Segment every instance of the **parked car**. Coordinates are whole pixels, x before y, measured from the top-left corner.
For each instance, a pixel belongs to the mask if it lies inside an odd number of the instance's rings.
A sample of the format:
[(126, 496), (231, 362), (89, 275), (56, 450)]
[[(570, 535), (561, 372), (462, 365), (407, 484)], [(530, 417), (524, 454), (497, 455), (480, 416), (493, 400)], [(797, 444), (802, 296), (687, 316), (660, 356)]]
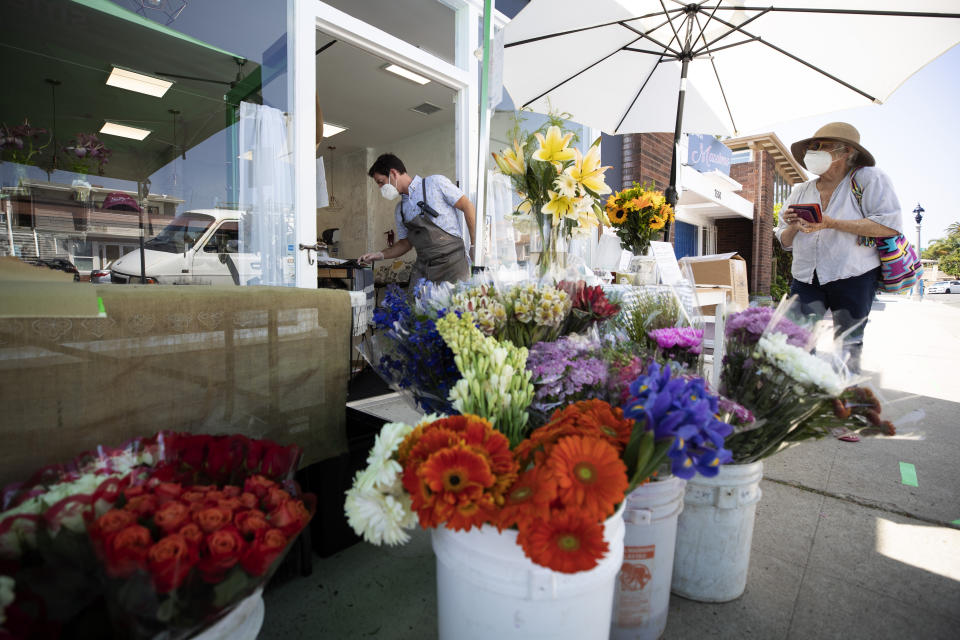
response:
[(941, 281), (931, 284), (927, 289), (927, 293), (933, 294), (934, 293), (948, 293), (946, 294), (955, 293), (960, 294), (960, 280), (949, 280), (945, 281)]
[(24, 262), (39, 267), (44, 267), (73, 274), (74, 281), (80, 281), (80, 275), (76, 266), (68, 260), (63, 258), (40, 258), (29, 257), (20, 259)]
[(95, 269), (90, 272), (90, 282), (100, 284), (111, 283), (111, 274), (110, 269), (112, 262), (103, 269)]
[[(205, 210), (190, 211), (180, 214), (155, 237), (145, 242), (144, 259), (146, 284), (236, 284), (247, 283), (260, 276), (260, 261), (257, 255), (239, 252), (238, 230), (241, 212), (233, 210)], [(110, 278), (113, 283), (140, 283), (141, 271), (140, 251), (134, 250), (115, 260), (110, 267)]]

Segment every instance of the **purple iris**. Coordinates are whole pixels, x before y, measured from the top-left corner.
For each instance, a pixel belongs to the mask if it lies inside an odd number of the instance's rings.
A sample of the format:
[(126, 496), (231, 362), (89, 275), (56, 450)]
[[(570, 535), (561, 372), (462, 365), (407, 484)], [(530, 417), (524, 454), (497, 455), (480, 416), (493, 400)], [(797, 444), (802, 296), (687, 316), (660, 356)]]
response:
[(652, 362), (646, 373), (631, 382), (628, 401), (624, 404), (624, 415), (635, 420), (647, 430), (653, 430), (655, 441), (673, 440), (667, 455), (671, 460), (671, 472), (680, 478), (689, 479), (698, 472), (707, 477), (716, 476), (719, 466), (732, 460), (732, 453), (723, 447), (724, 439), (734, 431), (732, 426), (717, 419), (718, 401), (716, 396), (708, 392), (703, 378), (673, 378), (670, 365), (662, 366)]
[[(758, 342), (775, 314), (775, 310), (771, 307), (752, 307), (731, 315), (726, 320), (725, 336), (728, 338), (735, 337), (742, 343), (746, 345), (752, 345)], [(810, 337), (810, 332), (788, 319), (782, 317), (771, 330), (786, 334), (788, 343), (797, 346), (805, 346)]]

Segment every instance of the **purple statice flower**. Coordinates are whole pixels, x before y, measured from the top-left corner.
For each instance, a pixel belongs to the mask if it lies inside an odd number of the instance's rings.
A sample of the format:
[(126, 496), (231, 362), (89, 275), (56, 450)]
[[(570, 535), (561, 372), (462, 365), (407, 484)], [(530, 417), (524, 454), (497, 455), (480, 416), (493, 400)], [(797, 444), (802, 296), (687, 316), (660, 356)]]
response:
[(629, 397), (623, 408), (625, 417), (632, 418), (646, 431), (652, 431), (655, 442), (671, 441), (667, 454), (671, 461), (671, 470), (674, 475), (688, 480), (697, 473), (709, 477), (717, 475), (720, 465), (732, 461), (732, 453), (723, 447), (724, 439), (733, 432), (733, 427), (715, 417), (719, 410), (717, 397), (709, 392), (703, 379), (690, 377), (673, 377), (671, 367), (652, 363), (644, 374), (631, 383)]
[(702, 348), (703, 330), (690, 327), (670, 327), (668, 328), (656, 329), (648, 332), (648, 336), (657, 342), (659, 348), (666, 351), (672, 349), (677, 348), (688, 351), (694, 354), (699, 354)]
[[(767, 328), (776, 311), (771, 307), (750, 307), (743, 311), (732, 314), (726, 320), (725, 336), (729, 338), (733, 337), (745, 345), (751, 345), (757, 343)], [(810, 337), (809, 331), (797, 325), (789, 319), (781, 318), (772, 330), (779, 333), (785, 333), (788, 337), (787, 342), (792, 345), (801, 347), (805, 346)]]
[(566, 403), (601, 396), (607, 382), (608, 374), (607, 364), (601, 359), (593, 356), (599, 351), (599, 342), (573, 335), (565, 337), (554, 342), (538, 342), (531, 346), (527, 360), (527, 368), (532, 374), (531, 380), (536, 388), (532, 408), (544, 412)]

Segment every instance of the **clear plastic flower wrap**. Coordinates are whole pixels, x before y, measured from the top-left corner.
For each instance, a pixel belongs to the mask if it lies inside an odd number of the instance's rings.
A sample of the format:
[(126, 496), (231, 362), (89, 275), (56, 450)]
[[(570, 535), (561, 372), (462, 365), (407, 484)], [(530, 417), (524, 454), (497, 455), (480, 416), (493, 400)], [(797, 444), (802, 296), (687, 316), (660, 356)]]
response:
[(769, 307), (752, 307), (729, 316), (725, 319), (724, 347), (719, 393), (752, 412), (754, 423), (741, 428), (726, 440), (736, 463), (752, 462), (773, 454), (785, 443), (816, 436), (801, 428), (804, 423), (857, 382), (834, 353), (814, 352), (818, 339), (825, 326), (823, 322), (804, 315), (796, 298), (785, 298), (776, 309)]

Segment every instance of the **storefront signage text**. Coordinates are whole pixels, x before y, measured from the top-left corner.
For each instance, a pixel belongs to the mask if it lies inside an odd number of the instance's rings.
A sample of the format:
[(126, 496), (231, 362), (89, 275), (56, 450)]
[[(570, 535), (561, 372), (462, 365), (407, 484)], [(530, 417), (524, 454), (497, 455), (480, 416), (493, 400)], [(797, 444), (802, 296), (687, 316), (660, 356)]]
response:
[(690, 134), (688, 138), (688, 157), (687, 164), (700, 172), (705, 173), (716, 170), (729, 176), (732, 154), (731, 150), (713, 136), (708, 135)]

